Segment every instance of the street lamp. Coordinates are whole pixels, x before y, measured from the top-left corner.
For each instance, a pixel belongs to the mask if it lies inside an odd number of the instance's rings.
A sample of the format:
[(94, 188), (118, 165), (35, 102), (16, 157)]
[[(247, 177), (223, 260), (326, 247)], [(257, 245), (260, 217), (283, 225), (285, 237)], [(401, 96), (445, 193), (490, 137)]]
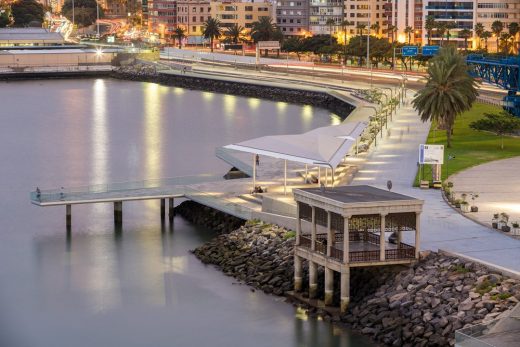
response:
[(449, 175), (448, 167), (449, 161), (455, 159), (455, 156), (450, 154), (449, 153), (447, 158), (446, 165), (446, 180), (448, 179)]

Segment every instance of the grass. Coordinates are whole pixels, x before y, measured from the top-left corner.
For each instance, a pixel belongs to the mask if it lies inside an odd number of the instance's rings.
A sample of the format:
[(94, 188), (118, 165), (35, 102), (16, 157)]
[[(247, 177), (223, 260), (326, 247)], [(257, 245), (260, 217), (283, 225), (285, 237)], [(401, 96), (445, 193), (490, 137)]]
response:
[[(446, 148), (446, 132), (443, 130), (435, 130), (437, 127), (436, 123), (432, 124), (427, 141), (428, 144), (445, 144), (444, 163), (442, 167), (442, 179), (446, 179), (447, 171), (452, 175), (467, 168), (488, 162), (520, 155), (520, 138), (516, 137), (504, 137), (504, 149), (500, 149), (500, 137), (491, 133), (478, 131), (472, 129), (468, 126), (472, 122), (483, 117), (484, 113), (496, 113), (502, 111), (501, 107), (480, 103), (475, 103), (471, 110), (464, 113), (457, 118), (454, 125), (454, 133), (452, 137), (452, 148)], [(426, 166), (422, 177), (427, 180), (431, 180), (431, 174)], [(415, 185), (417, 186), (419, 182), (419, 171), (416, 177)], [(448, 155), (456, 157), (449, 161), (447, 159)]]

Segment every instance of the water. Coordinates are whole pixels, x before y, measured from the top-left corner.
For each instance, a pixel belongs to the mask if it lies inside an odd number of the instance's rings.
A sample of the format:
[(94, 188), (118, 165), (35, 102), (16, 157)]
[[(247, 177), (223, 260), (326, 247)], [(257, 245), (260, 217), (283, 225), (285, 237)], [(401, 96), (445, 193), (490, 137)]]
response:
[(230, 167), (213, 156), (215, 147), (267, 134), (298, 133), (339, 121), (337, 117), (324, 110), (281, 103), (160, 86), (156, 84), (97, 79), (33, 81), (0, 84), (0, 283), (0, 346), (155, 346), (367, 346), (366, 340), (343, 332), (327, 323), (307, 317), (279, 298), (252, 291), (211, 267), (201, 264), (189, 251), (212, 237), (212, 231), (191, 225), (179, 217), (175, 217), (173, 234), (161, 225), (158, 200), (124, 203), (123, 234), (114, 234), (112, 205), (106, 204), (74, 206), (72, 210), (72, 235), (66, 236), (64, 207), (41, 208), (30, 205), (28, 192), (36, 187), (47, 188), (136, 180), (204, 173), (225, 173)]

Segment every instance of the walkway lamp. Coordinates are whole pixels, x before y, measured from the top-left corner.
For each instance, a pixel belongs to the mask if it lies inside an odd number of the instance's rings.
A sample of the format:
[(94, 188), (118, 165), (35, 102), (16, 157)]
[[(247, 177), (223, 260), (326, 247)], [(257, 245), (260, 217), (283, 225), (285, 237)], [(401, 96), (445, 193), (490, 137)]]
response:
[(449, 153), (446, 161), (446, 180), (447, 180), (449, 176), (449, 172), (448, 167), (449, 161), (455, 159), (455, 156), (450, 154)]

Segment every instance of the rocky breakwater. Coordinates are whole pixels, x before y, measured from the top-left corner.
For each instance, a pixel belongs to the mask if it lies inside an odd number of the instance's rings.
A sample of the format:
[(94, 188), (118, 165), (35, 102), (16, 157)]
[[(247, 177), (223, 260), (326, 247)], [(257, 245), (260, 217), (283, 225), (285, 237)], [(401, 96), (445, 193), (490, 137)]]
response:
[(454, 346), (454, 331), (468, 325), (476, 324), (497, 318), (501, 313), (513, 307), (520, 300), (520, 281), (504, 277), (478, 264), (451, 257), (431, 253), (414, 266), (397, 274), (396, 276), (380, 287), (374, 293), (352, 303), (349, 314), (342, 318), (353, 327), (387, 345), (398, 346)]
[(217, 233), (228, 233), (239, 228), (246, 222), (239, 218), (227, 214), (195, 202), (189, 200), (183, 202), (175, 208), (175, 212), (182, 216), (187, 220), (194, 224), (203, 226), (209, 228)]
[[(386, 266), (382, 267), (356, 268), (351, 269), (351, 302), (348, 312), (340, 317), (331, 317), (323, 310), (308, 308), (310, 313), (349, 327), (372, 337), (375, 341), (391, 346), (453, 346), (455, 330), (497, 318), (503, 312), (513, 307), (520, 299), (520, 281), (502, 276), (479, 264), (435, 253), (423, 252), (421, 261), (410, 267)], [(238, 229), (218, 237), (193, 251), (198, 258), (205, 263), (215, 265), (226, 274), (267, 293), (282, 295), (293, 289), (293, 261), (294, 233), (279, 227), (256, 221), (249, 221)], [(323, 273), (321, 268), (318, 273), (318, 297), (323, 299)], [(303, 290), (307, 291), (307, 269), (304, 265), (303, 278)], [(334, 297), (338, 300), (339, 279), (336, 275), (334, 286), (336, 290)]]

